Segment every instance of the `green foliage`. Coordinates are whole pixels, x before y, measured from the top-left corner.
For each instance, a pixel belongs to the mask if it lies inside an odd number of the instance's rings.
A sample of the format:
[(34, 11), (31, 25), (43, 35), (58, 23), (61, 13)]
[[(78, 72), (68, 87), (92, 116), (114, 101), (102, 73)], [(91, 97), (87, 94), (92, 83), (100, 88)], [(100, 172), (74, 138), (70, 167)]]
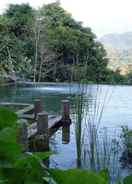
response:
[(20, 145), (17, 144), (16, 139), (16, 128), (17, 118), (16, 114), (12, 112), (5, 108), (0, 108), (0, 147), (1, 145), (0, 154), (0, 167), (5, 168), (10, 167), (8, 168), (12, 167), (13, 164), (16, 159), (18, 159), (20, 152), (21, 154), (21, 149)]
[(62, 8), (58, 2), (45, 5), (39, 10), (35, 10), (27, 4), (20, 4), (22, 5), (15, 4), (11, 4), (4, 14), (0, 16), (0, 79), (1, 83), (10, 76), (13, 71), (21, 78), (30, 79), (36, 81), (79, 81), (97, 83), (110, 83), (114, 84), (119, 83), (131, 83), (131, 77), (130, 73), (127, 78), (122, 76), (117, 72), (113, 72), (107, 69), (108, 60), (106, 56), (106, 52), (103, 47), (101, 43), (97, 42), (96, 37), (90, 28), (82, 26), (82, 23), (74, 20), (70, 14)]
[[(8, 74), (13, 71), (21, 77), (29, 78), (33, 79), (33, 71), (35, 76), (38, 81), (42, 81), (46, 80), (53, 81), (59, 80), (60, 81), (79, 81), (84, 80), (96, 82), (100, 82), (105, 81), (104, 75), (107, 75), (106, 69), (108, 60), (107, 60), (105, 51), (102, 45), (96, 41), (95, 36), (92, 32), (90, 28), (83, 27), (81, 23), (74, 20), (70, 14), (62, 8), (58, 2), (45, 5), (39, 10), (35, 11), (27, 4), (17, 5), (10, 5), (5, 14), (0, 16), (0, 48), (0, 70), (6, 74)], [(83, 71), (85, 68), (85, 72)]]
[[(19, 157), (21, 152), (21, 148), (20, 145), (19, 145), (16, 143), (14, 143), (10, 141), (6, 142), (8, 141), (1, 141), (0, 139), (0, 144), (2, 148), (1, 147), (0, 154), (0, 166), (3, 168), (12, 168), (13, 165), (17, 158), (18, 159)], [(8, 138), (7, 136), (6, 139)]]
[(109, 181), (109, 173), (107, 169), (105, 170), (101, 170), (99, 173), (100, 176), (103, 176), (101, 177), (105, 179), (105, 181)]
[(101, 80), (101, 83), (108, 84), (114, 84), (112, 85), (119, 84), (130, 84), (127, 77), (121, 75), (119, 71), (114, 72), (114, 71), (107, 69), (106, 68), (103, 72), (101, 78), (104, 80)]
[[(54, 76), (60, 80), (72, 80), (76, 81), (80, 80), (85, 79), (97, 82), (103, 81), (103, 74), (106, 69), (107, 64), (108, 60), (106, 58), (106, 54), (104, 49), (102, 45), (95, 40), (95, 36), (92, 32), (90, 28), (87, 28), (83, 27), (81, 23), (74, 20), (69, 13), (67, 13), (63, 8), (62, 9), (58, 3), (54, 3), (46, 5), (45, 6), (41, 8), (41, 18), (46, 21), (42, 22), (43, 31), (46, 36), (46, 44), (48, 48), (55, 52), (61, 61), (61, 66), (59, 62), (57, 65), (57, 70), (60, 71), (61, 69), (61, 74), (63, 74), (62, 69), (59, 68), (64, 65), (64, 70), (70, 74), (65, 76), (63, 75), (58, 75), (59, 72), (56, 72), (56, 76)], [(82, 67), (83, 69), (85, 68), (86, 69), (82, 71)], [(80, 73), (82, 74), (80, 77)], [(59, 77), (64, 76), (61, 78)], [(66, 66), (69, 65), (69, 67)], [(72, 71), (71, 69), (72, 66)]]
[(47, 176), (47, 173), (44, 166), (42, 162), (42, 158), (44, 160), (50, 156), (52, 152), (40, 153), (22, 153), (21, 144), (20, 146), (17, 142), (17, 117), (15, 113), (11, 112), (7, 109), (3, 108), (0, 108), (0, 175), (1, 183), (18, 184), (22, 184), (24, 183), (29, 184), (34, 183), (43, 184), (45, 179), (43, 178)]
[(126, 75), (126, 79), (127, 83), (131, 85), (132, 83), (132, 71), (131, 71)]
[(124, 151), (122, 155), (120, 160), (121, 160), (122, 165), (125, 167), (131, 168), (132, 166), (132, 130), (127, 127), (122, 127), (122, 134), (121, 136), (123, 140)]
[(30, 37), (32, 32), (33, 18), (34, 18), (33, 9), (27, 4), (17, 5), (17, 4), (15, 5), (11, 4), (7, 10), (5, 14), (5, 15), (8, 19), (9, 21), (8, 26), (9, 24), (9, 31), (13, 32), (14, 33), (16, 37), (18, 37), (22, 39), (28, 37), (28, 36)]
[(132, 182), (132, 175), (131, 175), (129, 176), (128, 176), (124, 179), (123, 184), (131, 184)]
[(0, 67), (0, 71), (2, 71), (6, 78), (7, 73), (9, 76), (11, 72), (14, 71), (19, 75), (23, 74), (21, 73), (26, 74), (30, 72), (30, 76), (31, 74), (31, 70), (27, 71), (23, 69), (27, 67), (30, 68), (29, 65), (29, 61), (32, 60), (34, 51), (33, 48), (33, 34), (34, 12), (31, 7), (27, 4), (24, 4), (20, 5), (10, 5), (5, 14), (0, 16)]
[(55, 169), (57, 170), (50, 170), (50, 172), (55, 180), (56, 180), (58, 184), (74, 184), (72, 183), (81, 184), (93, 184), (91, 183), (98, 184), (108, 184), (108, 180), (105, 180), (103, 176), (102, 178), (99, 174), (95, 173), (85, 170), (76, 169), (72, 169), (65, 171), (59, 170)]
[(2, 128), (10, 127), (14, 127), (16, 124), (17, 119), (17, 115), (14, 113), (5, 108), (0, 108), (0, 130), (4, 129)]
[(124, 138), (124, 142), (123, 140), (125, 148), (129, 151), (127, 152), (131, 152), (132, 154), (132, 130), (131, 130), (127, 127), (122, 127), (122, 133), (123, 131), (122, 137)]
[(42, 160), (45, 160), (49, 158), (49, 156), (50, 156), (54, 153), (50, 152), (46, 152), (42, 153), (43, 152), (38, 153), (40, 152), (36, 153), (30, 153), (30, 152), (28, 153), (21, 158), (21, 160), (16, 161), (15, 166), (17, 168), (24, 168), (22, 169), (27, 168), (29, 169), (30, 168), (38, 167), (37, 168), (41, 166), (42, 164), (43, 166)]

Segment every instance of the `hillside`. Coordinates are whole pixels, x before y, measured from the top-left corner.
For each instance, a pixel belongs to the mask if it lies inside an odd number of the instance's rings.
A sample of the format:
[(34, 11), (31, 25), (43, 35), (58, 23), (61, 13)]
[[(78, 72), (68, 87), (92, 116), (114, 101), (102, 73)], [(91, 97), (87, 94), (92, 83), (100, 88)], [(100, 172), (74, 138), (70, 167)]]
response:
[(127, 50), (132, 48), (132, 32), (126, 32), (128, 33), (118, 34), (111, 34), (105, 35), (100, 38), (100, 41), (105, 45), (109, 47), (111, 47), (117, 49)]
[(128, 32), (130, 33), (118, 34), (112, 34), (106, 35), (100, 38), (100, 40), (103, 44), (107, 52), (108, 57), (110, 60), (108, 67), (114, 71), (119, 70), (121, 74), (125, 75), (126, 74), (131, 70), (132, 70), (132, 32)]

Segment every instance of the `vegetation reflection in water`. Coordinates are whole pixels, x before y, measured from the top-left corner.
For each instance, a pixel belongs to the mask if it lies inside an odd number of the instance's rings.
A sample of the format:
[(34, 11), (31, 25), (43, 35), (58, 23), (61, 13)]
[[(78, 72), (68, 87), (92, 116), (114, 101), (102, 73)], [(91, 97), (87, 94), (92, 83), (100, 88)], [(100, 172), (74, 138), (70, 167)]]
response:
[[(45, 86), (39, 86), (35, 87), (33, 86), (29, 88), (26, 87), (10, 88), (7, 92), (7, 88), (3, 88), (1, 92), (1, 99), (8, 101), (28, 102), (32, 102), (36, 98), (41, 98), (44, 103), (43, 105), (45, 109), (49, 112), (53, 113), (57, 113), (60, 109), (60, 103), (61, 99), (68, 98), (71, 102), (71, 113), (73, 124), (71, 127), (71, 142), (69, 143), (70, 147), (67, 145), (62, 145), (61, 149), (66, 148), (70, 149), (72, 148), (74, 152), (72, 155), (70, 151), (69, 152), (71, 155), (66, 154), (65, 157), (63, 152), (62, 158), (64, 155), (63, 162), (70, 162), (71, 160), (70, 156), (78, 159), (77, 160), (76, 164), (67, 165), (66, 163), (61, 165), (62, 160), (59, 158), (59, 154), (51, 157), (50, 162), (50, 167), (57, 167), (64, 168), (76, 166), (78, 167), (91, 169), (96, 171), (104, 168), (108, 168), (112, 177), (118, 176), (122, 170), (120, 165), (119, 158), (121, 155), (121, 143), (119, 138), (120, 132), (116, 129), (112, 129), (112, 134), (108, 127), (102, 128), (101, 122), (102, 118), (105, 113), (105, 107), (108, 103), (111, 98), (112, 93), (114, 89), (109, 87), (100, 86), (94, 85), (76, 85), (78, 84), (70, 85), (69, 84), (63, 85), (52, 85), (48, 86), (48, 84)], [(51, 144), (51, 148), (59, 153), (60, 148), (58, 148), (58, 142), (61, 136), (59, 131), (52, 139)], [(59, 163), (54, 164), (54, 161)], [(75, 133), (73, 132), (75, 127)], [(7, 95), (5, 95), (5, 90), (6, 92)]]

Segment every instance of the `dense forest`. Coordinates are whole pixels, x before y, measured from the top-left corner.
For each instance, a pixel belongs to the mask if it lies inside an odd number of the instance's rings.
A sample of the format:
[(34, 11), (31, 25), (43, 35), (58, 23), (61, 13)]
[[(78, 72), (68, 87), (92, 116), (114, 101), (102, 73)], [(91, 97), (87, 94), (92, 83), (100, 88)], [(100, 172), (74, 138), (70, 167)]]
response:
[(0, 15), (0, 78), (1, 82), (14, 72), (18, 79), (23, 80), (27, 79), (35, 82), (46, 81), (78, 81), (98, 83), (124, 83), (124, 78), (117, 72), (110, 71), (107, 67), (108, 61), (105, 50), (102, 45), (102, 44), (97, 41), (96, 37), (90, 28), (83, 26), (81, 22), (75, 21), (69, 13), (62, 8), (58, 2), (45, 5), (37, 10), (34, 9), (28, 4), (15, 5), (11, 4), (3, 15)]

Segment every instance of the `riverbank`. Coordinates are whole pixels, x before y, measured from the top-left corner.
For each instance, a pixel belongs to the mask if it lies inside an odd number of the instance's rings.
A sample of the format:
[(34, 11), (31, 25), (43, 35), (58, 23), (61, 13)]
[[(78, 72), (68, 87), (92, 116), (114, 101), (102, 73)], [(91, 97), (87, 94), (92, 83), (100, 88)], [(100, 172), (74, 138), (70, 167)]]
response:
[(24, 81), (17, 81), (16, 84), (17, 86), (24, 87), (33, 87), (38, 86), (36, 87), (44, 86), (48, 86), (46, 85), (51, 86), (55, 86), (53, 85), (61, 86), (65, 86), (63, 87), (68, 86), (73, 85), (73, 84), (78, 86), (79, 85), (85, 85), (94, 86), (92, 85), (99, 86), (117, 86), (126, 87), (124, 86), (128, 87), (126, 86), (131, 87), (132, 85), (130, 84), (122, 84), (118, 83), (116, 84), (108, 83), (110, 84), (104, 83), (100, 83), (100, 84), (89, 82), (91, 83), (87, 82), (86, 83), (78, 82), (74, 81), (76, 82), (40, 82)]
[(5, 83), (0, 83), (0, 87), (8, 86), (12, 86), (16, 84), (17, 83), (11, 82), (3, 82)]

